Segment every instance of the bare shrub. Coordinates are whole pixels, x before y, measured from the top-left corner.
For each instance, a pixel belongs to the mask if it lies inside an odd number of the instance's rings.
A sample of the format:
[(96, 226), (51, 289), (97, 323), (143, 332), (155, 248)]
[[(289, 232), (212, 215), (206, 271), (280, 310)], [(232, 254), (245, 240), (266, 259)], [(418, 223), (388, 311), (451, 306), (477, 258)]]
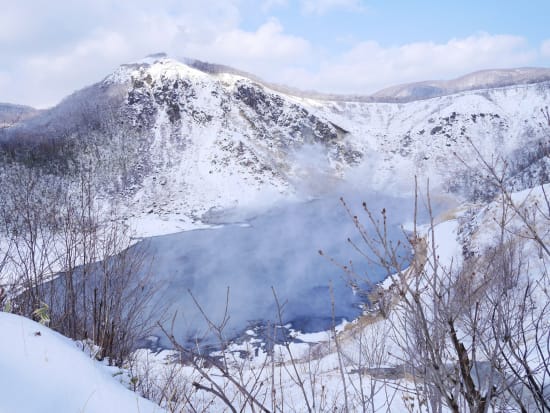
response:
[(134, 246), (131, 236), (114, 211), (106, 211), (97, 200), (97, 193), (89, 174), (80, 175), (77, 182), (68, 182), (61, 178), (43, 174), (38, 170), (16, 165), (4, 172), (3, 196), (0, 213), (4, 237), (11, 241), (10, 252), (6, 260), (7, 276), (15, 312), (31, 318), (37, 309), (47, 307), (51, 327), (74, 339), (91, 339), (102, 348), (99, 356), (119, 365), (140, 339), (145, 336), (158, 318), (151, 300), (156, 287), (149, 282), (150, 276), (149, 268), (152, 259), (144, 242)]

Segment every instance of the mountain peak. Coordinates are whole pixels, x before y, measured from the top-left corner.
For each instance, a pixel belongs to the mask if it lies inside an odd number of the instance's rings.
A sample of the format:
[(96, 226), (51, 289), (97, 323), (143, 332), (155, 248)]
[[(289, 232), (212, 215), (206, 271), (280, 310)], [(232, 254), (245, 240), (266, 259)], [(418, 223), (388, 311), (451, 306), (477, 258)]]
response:
[(135, 61), (120, 65), (123, 67), (128, 66), (132, 66), (151, 65), (164, 60), (176, 60), (171, 58), (170, 58), (168, 54), (164, 52), (159, 52), (155, 53), (149, 54), (142, 58)]
[(405, 102), (449, 95), (472, 90), (503, 87), (521, 84), (539, 83), (550, 80), (550, 68), (534, 68), (492, 69), (473, 72), (457, 78), (448, 80), (429, 80), (390, 86), (370, 95), (354, 94), (356, 95), (332, 94), (314, 91), (306, 91), (284, 85), (266, 81), (255, 75), (226, 65), (207, 62), (185, 57), (180, 59), (172, 58), (165, 53), (161, 52), (149, 55), (135, 62), (121, 65), (113, 74), (107, 77), (106, 81), (120, 83), (149, 74), (154, 78), (163, 77), (184, 77), (188, 78), (206, 80), (213, 77), (223, 77), (231, 82), (243, 78), (259, 84), (279, 93), (291, 96), (327, 101), (382, 102)]
[(201, 71), (194, 68), (185, 62), (179, 60), (168, 56), (166, 53), (155, 53), (137, 61), (131, 63), (123, 64), (104, 80), (108, 83), (124, 83), (136, 78), (146, 78), (150, 77), (153, 79), (161, 77), (166, 77), (170, 78), (175, 77), (204, 78), (208, 76)]

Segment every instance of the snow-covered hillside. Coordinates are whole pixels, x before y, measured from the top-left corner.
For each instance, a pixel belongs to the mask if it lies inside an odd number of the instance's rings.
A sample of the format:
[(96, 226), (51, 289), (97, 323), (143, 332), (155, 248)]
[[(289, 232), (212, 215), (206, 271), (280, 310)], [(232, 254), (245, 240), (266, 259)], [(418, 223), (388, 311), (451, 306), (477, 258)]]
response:
[[(268, 85), (232, 70), (196, 63), (188, 65), (158, 54), (139, 62), (122, 66), (102, 81), (70, 96), (56, 108), (0, 131), (0, 141), (14, 143), (35, 136), (37, 140), (62, 136), (69, 140), (77, 162), (95, 166), (95, 174), (111, 194), (122, 194), (127, 216), (136, 228), (147, 228), (147, 234), (178, 231), (203, 220), (205, 212), (238, 208), (249, 209), (268, 207), (282, 200), (305, 199), (336, 190), (342, 182), (360, 182), (362, 190), (377, 189), (392, 192), (411, 191), (413, 175), (430, 178), (432, 187), (467, 197), (481, 197), (485, 189), (475, 170), (465, 167), (461, 160), (471, 160), (475, 153), (471, 141), (487, 159), (500, 154), (514, 165), (511, 174), (521, 171), (537, 157), (543, 156), (534, 149), (546, 144), (547, 124), (540, 112), (550, 102), (550, 89), (545, 70), (494, 71), (472, 75), (449, 83), (443, 97), (391, 103), (364, 98), (307, 95)], [(520, 175), (516, 189), (520, 188), (524, 179)], [(463, 89), (471, 90), (448, 94)]]
[[(303, 300), (304, 294), (321, 296), (331, 278), (363, 269), (361, 264), (329, 269), (320, 277), (318, 248), (347, 264), (350, 255), (340, 249), (349, 236), (344, 224), (330, 216), (336, 213), (337, 193), (368, 200), (368, 205), (389, 214), (388, 195), (401, 195), (400, 205), (410, 198), (416, 175), (422, 185), (429, 178), (433, 205), (450, 198), (455, 205), (465, 200), (481, 203), (462, 204), (437, 225), (411, 237), (415, 243), (427, 235), (422, 266), (416, 248), (410, 269), (386, 268), (379, 274), (397, 274), (376, 292), (373, 308), (340, 335), (340, 348), (335, 349), (335, 335), (297, 336), (298, 341), (271, 351), (278, 333), (274, 330), (271, 350), (257, 329), (244, 332), (245, 339), (228, 347), (231, 372), (216, 371), (212, 382), (200, 372), (203, 365), (181, 367), (161, 359), (160, 379), (178, 379), (174, 366), (183, 371), (183, 384), (177, 383), (169, 401), (192, 402), (221, 411), (224, 403), (211, 392), (205, 398), (200, 386), (221, 383), (238, 404), (251, 405), (250, 396), (230, 379), (256, 384), (266, 400), (295, 412), (307, 409), (309, 394), (328, 410), (347, 403), (347, 382), (355, 389), (355, 404), (399, 410), (410, 408), (408, 396), (418, 390), (414, 368), (432, 368), (415, 358), (424, 343), (407, 341), (415, 334), (412, 316), (419, 307), (406, 300), (413, 286), (427, 303), (427, 315), (432, 316), (430, 302), (438, 297), (422, 287), (432, 285), (444, 288), (448, 315), (464, 317), (458, 327), (466, 338), (469, 308), (462, 306), (476, 285), (475, 275), (496, 276), (487, 252), (519, 244), (530, 269), (508, 285), (493, 277), (480, 287), (489, 306), (501, 312), (502, 295), (493, 300), (494, 289), (510, 297), (521, 288), (529, 288), (532, 275), (537, 283), (549, 281), (542, 264), (548, 235), (548, 206), (544, 187), (513, 194), (503, 206), (484, 177), (489, 173), (505, 173), (508, 179), (502, 186), (520, 190), (549, 181), (548, 152), (550, 84), (545, 70), (492, 71), (470, 75), (450, 82), (430, 82), (393, 88), (373, 97), (322, 96), (286, 90), (234, 70), (194, 62), (184, 63), (158, 55), (123, 66), (100, 82), (71, 95), (55, 108), (40, 112), (8, 106), (0, 106), (0, 142), (2, 191), (10, 186), (12, 198), (0, 197), (5, 225), (14, 228), (0, 243), (2, 255), (18, 264), (24, 275), (29, 262), (43, 261), (36, 282), (40, 285), (63, 265), (64, 249), (52, 258), (52, 237), (66, 223), (64, 235), (81, 234), (102, 223), (107, 204), (116, 204), (113, 222), (121, 217), (143, 237), (233, 222), (234, 227), (154, 238), (149, 247), (158, 261), (146, 269), (164, 304), (174, 310), (181, 302), (195, 306), (183, 293), (190, 290), (204, 305), (199, 311), (180, 307), (191, 322), (174, 328), (176, 341), (197, 331), (203, 310), (224, 314), (226, 287), (235, 288), (237, 311), (226, 326), (232, 334), (256, 316), (265, 322), (270, 289), (262, 290), (254, 283), (276, 286), (286, 312), (279, 322), (295, 321), (292, 315), (311, 321), (325, 309), (324, 320), (360, 314), (335, 304), (331, 312), (328, 301)], [(159, 409), (123, 389), (103, 366), (90, 361), (72, 342), (31, 321), (0, 312), (0, 411), (112, 411), (155, 411)], [(284, 214), (262, 212), (284, 202), (317, 198), (328, 194), (327, 213), (296, 214), (306, 205), (280, 207)], [(359, 286), (356, 278), (343, 278), (331, 288), (332, 298), (348, 304)], [(435, 362), (437, 371), (459, 371), (452, 348)], [(30, 224), (31, 255), (25, 255), (26, 245), (16, 221), (38, 224), (39, 236)], [(66, 201), (74, 195), (74, 212), (80, 226), (72, 227), (71, 215), (55, 203)], [(80, 216), (88, 195), (98, 202), (97, 215)], [(547, 288), (530, 296), (545, 299), (540, 320), (545, 323), (549, 312)], [(69, 265), (78, 266), (71, 246), (85, 244), (68, 242)], [(507, 162), (490, 167), (479, 162), (481, 157), (491, 164), (498, 156)], [(147, 369), (137, 385), (156, 380)], [(341, 211), (353, 231), (362, 225)], [(216, 359), (207, 356), (204, 366), (216, 370)], [(115, 256), (121, 249), (116, 245), (100, 258)], [(31, 389), (36, 398), (23, 398), (21, 389)], [(523, 207), (528, 207), (527, 219), (517, 221)], [(449, 334), (434, 318), (432, 327)], [(368, 241), (370, 233), (362, 233), (357, 242)], [(491, 385), (508, 382), (497, 375)], [(497, 333), (489, 338), (504, 347)], [(443, 276), (430, 285), (425, 278)], [(524, 239), (544, 239), (538, 245)], [(92, 193), (90, 181), (101, 188)], [(485, 265), (471, 272), (469, 265)], [(476, 340), (462, 339), (462, 347)]]
[[(230, 411), (222, 399), (205, 391), (212, 381), (221, 387), (233, 405), (245, 411), (255, 411), (239, 384), (255, 395), (257, 401), (275, 410), (306, 411), (314, 404), (316, 411), (443, 411), (470, 411), (464, 395), (470, 391), (457, 380), (474, 377), (472, 386), (482, 395), (491, 395), (488, 411), (546, 411), (537, 405), (526, 378), (533, 379), (533, 387), (548, 380), (548, 312), (548, 255), (541, 250), (541, 244), (533, 238), (536, 233), (545, 245), (549, 242), (547, 185), (515, 193), (487, 204), (465, 204), (441, 217), (434, 226), (422, 226), (420, 232), (426, 241), (422, 264), (404, 269), (386, 280), (377, 292), (379, 299), (370, 311), (352, 322), (337, 326), (335, 330), (313, 334), (290, 333), (288, 342), (271, 346), (254, 330), (246, 331), (246, 340), (228, 345), (225, 352), (226, 368), (237, 381), (230, 381), (215, 364), (200, 373), (190, 364), (178, 366), (169, 362), (172, 351), (153, 352), (141, 349), (137, 354), (136, 373), (145, 379), (143, 388), (179, 386), (187, 390), (194, 381), (202, 391), (193, 392), (191, 398), (174, 400), (180, 406), (208, 407), (216, 411)], [(500, 364), (514, 350), (517, 345), (519, 357), (525, 357), (526, 365), (519, 366), (523, 359), (504, 366)], [(494, 327), (500, 323), (512, 327), (512, 345), (496, 347), (511, 340)], [(453, 347), (448, 323), (456, 323), (460, 346)], [(426, 332), (419, 332), (414, 309), (422, 309)], [(460, 372), (457, 352), (468, 360), (469, 369)], [(496, 319), (495, 312), (507, 310), (505, 321)], [(432, 359), (424, 352), (435, 347), (439, 353)], [(455, 399), (444, 399), (440, 392), (449, 392)], [(531, 376), (524, 375), (522, 368), (532, 368)], [(516, 343), (518, 331), (526, 334)], [(449, 406), (452, 401), (459, 406), (454, 409)], [(547, 391), (544, 387), (544, 397), (548, 400)], [(433, 345), (432, 337), (439, 338)], [(437, 374), (444, 368), (445, 374)]]
[(114, 369), (110, 371), (106, 366), (91, 359), (78, 348), (75, 343), (42, 325), (25, 318), (0, 311), (0, 413), (73, 412), (99, 413), (120, 412), (161, 413), (163, 410), (151, 402), (140, 397), (126, 388), (113, 377)]
[(0, 128), (6, 128), (15, 124), (35, 115), (39, 112), (31, 107), (25, 106), (2, 103), (0, 103)]
[(517, 69), (485, 70), (471, 73), (453, 80), (443, 81), (426, 81), (394, 86), (381, 90), (372, 96), (379, 100), (388, 99), (392, 99), (408, 101), (440, 96), (477, 89), (494, 88), (509, 86), (519, 84), (524, 84), (537, 83), (550, 80), (550, 69), (538, 68), (519, 68)]

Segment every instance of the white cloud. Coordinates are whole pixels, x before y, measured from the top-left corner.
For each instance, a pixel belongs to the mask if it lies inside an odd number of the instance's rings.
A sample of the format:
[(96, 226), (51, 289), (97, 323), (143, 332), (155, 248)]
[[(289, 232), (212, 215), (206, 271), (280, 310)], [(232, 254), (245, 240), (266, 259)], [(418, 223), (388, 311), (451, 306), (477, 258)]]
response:
[(24, 26), (20, 23), (23, 19), (20, 10), (7, 6), (0, 14), (0, 45), (13, 41), (17, 38), (21, 36), (24, 31)]
[[(522, 36), (479, 34), (442, 43), (422, 42), (385, 47), (374, 41), (350, 42), (351, 46), (343, 53), (333, 53), (305, 38), (288, 33), (279, 19), (269, 19), (253, 29), (242, 29), (241, 9), (250, 5), (249, 0), (208, 0), (208, 8), (202, 0), (159, 0), (153, 4), (148, 0), (125, 2), (114, 0), (58, 0), (54, 2), (43, 0), (30, 0), (23, 2), (8, 2), (0, 14), (0, 47), (2, 54), (0, 65), (0, 100), (43, 107), (54, 104), (73, 91), (100, 80), (120, 64), (136, 60), (150, 53), (164, 51), (176, 57), (184, 56), (230, 65), (255, 74), (269, 81), (284, 83), (294, 87), (344, 93), (369, 93), (393, 84), (436, 78), (448, 78), (485, 68), (533, 65), (543, 56), (550, 57), (550, 39), (534, 49)], [(362, 8), (359, 0), (300, 0), (303, 10), (312, 13), (323, 13), (336, 8)], [(265, 7), (287, 7), (290, 0), (264, 0)]]
[(550, 58), (550, 39), (543, 41), (540, 48), (541, 55), (545, 58)]
[(286, 34), (280, 22), (274, 19), (268, 20), (254, 31), (246, 31), (236, 27), (236, 19), (229, 23), (225, 18), (228, 12), (221, 9), (219, 16), (199, 19), (193, 10), (174, 15), (156, 13), (134, 12), (124, 21), (117, 22), (116, 30), (103, 28), (91, 30), (77, 40), (65, 45), (58, 50), (38, 51), (14, 57), (12, 70), (7, 73), (10, 79), (2, 90), (1, 100), (34, 105), (40, 107), (52, 105), (73, 91), (100, 80), (120, 64), (136, 60), (153, 52), (164, 51), (174, 56), (185, 56), (234, 66), (268, 78), (275, 78), (282, 67), (302, 63), (311, 56), (311, 45), (304, 39)]
[(324, 14), (331, 10), (336, 9), (340, 9), (356, 11), (361, 11), (365, 9), (364, 5), (363, 5), (361, 0), (301, 0), (301, 4), (303, 12), (307, 14), (317, 14), (319, 15)]
[(193, 43), (184, 48), (188, 55), (202, 59), (230, 64), (245, 70), (254, 71), (260, 70), (260, 75), (273, 75), (283, 66), (302, 62), (311, 55), (311, 47), (309, 42), (299, 37), (285, 34), (282, 25), (274, 18), (261, 25), (255, 32), (249, 32), (238, 29), (220, 33), (209, 44)]
[(8, 74), (1, 72), (0, 73), (0, 90), (2, 90), (7, 86), (10, 79), (10, 77)]
[(0, 100), (45, 107), (54, 104), (71, 92), (99, 80), (122, 63), (135, 60), (153, 52), (164, 51), (181, 56), (186, 45), (208, 44), (216, 40), (220, 33), (234, 30), (240, 19), (238, 4), (241, 0), (210, 0), (207, 8), (202, 0), (188, 0), (184, 3), (172, 0), (159, 0), (153, 5), (146, 0), (138, 0), (131, 2), (120, 2), (113, 0), (85, 0), (76, 3), (68, 0), (49, 2), (42, 0), (14, 2), (0, 12), (0, 47), (3, 52), (0, 69), (4, 77)]
[(31, 50), (30, 52), (12, 56), (10, 64), (11, 68), (7, 74), (10, 78), (8, 86), (3, 88), (1, 100), (3, 100), (43, 107), (54, 104), (73, 91), (98, 81), (116, 68), (119, 64), (134, 60), (153, 52), (171, 48), (180, 31), (178, 24), (173, 18), (161, 15), (151, 15), (144, 13), (135, 13), (127, 21), (115, 25), (117, 29), (99, 27), (86, 32), (49, 50)]
[(261, 9), (265, 14), (273, 9), (281, 7), (284, 7), (288, 5), (288, 0), (263, 0), (261, 5)]
[(306, 88), (332, 92), (353, 93), (372, 93), (384, 87), (406, 82), (456, 77), (478, 69), (521, 66), (530, 65), (537, 57), (537, 51), (530, 49), (524, 37), (501, 35), (491, 35), (482, 33), (462, 39), (452, 39), (446, 43), (420, 42), (385, 48), (375, 41), (360, 42), (338, 57), (322, 62), (319, 69), (315, 72), (300, 70), (290, 71), (285, 74), (287, 81), (299, 82)]
[(99, 80), (115, 68), (121, 59), (129, 58), (131, 48), (124, 36), (116, 32), (98, 30), (89, 37), (58, 54), (34, 54), (20, 59), (15, 70), (10, 73), (11, 82), (3, 87), (3, 96), (11, 94), (19, 97), (18, 103), (31, 104), (40, 107), (49, 106), (75, 90), (95, 82)]

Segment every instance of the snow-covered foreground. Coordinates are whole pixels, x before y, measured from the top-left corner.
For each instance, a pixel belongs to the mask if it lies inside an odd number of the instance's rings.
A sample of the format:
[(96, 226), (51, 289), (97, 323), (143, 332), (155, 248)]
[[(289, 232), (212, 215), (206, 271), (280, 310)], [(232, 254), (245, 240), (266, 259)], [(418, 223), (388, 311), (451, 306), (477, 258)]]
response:
[[(338, 347), (332, 331), (305, 334), (291, 331), (289, 345), (277, 344), (272, 347), (266, 340), (266, 335), (258, 336), (254, 330), (247, 331), (248, 338), (243, 342), (230, 344), (224, 353), (214, 354), (222, 358), (239, 383), (246, 383), (247, 390), (257, 398), (257, 403), (251, 401), (223, 377), (219, 370), (211, 366), (205, 370), (224, 391), (233, 405), (243, 407), (245, 411), (256, 411), (260, 403), (272, 411), (295, 412), (307, 411), (324, 412), (343, 411), (345, 403), (354, 411), (384, 411), (395, 412), (408, 411), (414, 403), (414, 383), (403, 371), (403, 353), (396, 340), (391, 322), (402, 315), (403, 308), (397, 305), (394, 310), (394, 315), (388, 319), (379, 318), (365, 326), (360, 319), (350, 323), (344, 322), (336, 327)], [(167, 350), (159, 352), (144, 349), (134, 353), (131, 375), (141, 379), (137, 386), (150, 397), (157, 398), (165, 391), (178, 393), (165, 407), (172, 411), (183, 411), (191, 406), (199, 411), (231, 411), (221, 399), (197, 386), (210, 387), (210, 383), (191, 365), (174, 363), (175, 351)], [(448, 264), (461, 258), (461, 246), (457, 239), (458, 220), (453, 217), (435, 227), (436, 250), (442, 263)], [(392, 282), (388, 278), (382, 285), (387, 289)]]
[[(426, 306), (424, 315), (432, 320), (430, 286), (425, 282), (432, 279), (437, 263), (442, 289), (450, 295), (459, 294), (462, 289), (448, 283), (460, 282), (462, 276), (470, 277), (470, 273), (461, 271), (472, 262), (464, 259), (474, 253), (473, 262), (479, 262), (489, 250), (498, 246), (502, 208), (502, 198), (487, 205), (467, 205), (450, 212), (433, 228), (422, 228), (421, 233), (427, 234), (421, 276), (416, 279), (408, 269), (400, 275), (387, 279), (381, 286), (393, 301), (386, 317), (371, 312), (353, 322), (339, 326), (336, 341), (333, 332), (310, 334), (292, 334), (293, 341), (272, 347), (252, 331), (248, 331), (248, 340), (230, 345), (213, 359), (207, 358), (197, 365), (173, 363), (173, 351), (152, 352), (144, 349), (134, 354), (131, 374), (141, 379), (137, 386), (150, 397), (157, 398), (165, 391), (178, 396), (162, 405), (172, 411), (184, 411), (191, 406), (199, 411), (231, 411), (230, 404), (246, 411), (258, 411), (260, 405), (271, 411), (291, 412), (312, 411), (319, 412), (352, 411), (416, 412), (428, 411), (426, 396), (418, 387), (421, 379), (415, 369), (419, 361), (429, 368), (429, 359), (414, 360), (416, 343), (409, 330), (412, 319), (406, 313), (415, 308), (392, 293), (392, 287), (399, 292), (399, 284), (405, 282), (416, 288)], [(511, 298), (516, 290), (521, 299), (526, 284), (546, 282), (537, 245), (529, 241), (530, 235), (523, 230), (526, 224), (516, 213), (507, 211), (506, 225), (512, 241), (522, 240), (523, 259), (530, 263), (529, 271), (520, 275), (514, 288), (507, 292)], [(537, 411), (531, 395), (508, 370), (501, 370), (491, 379), (506, 377), (508, 385), (497, 382), (488, 411), (520, 411), (517, 400), (524, 404), (526, 411)], [(528, 218), (544, 242), (548, 241), (548, 216), (538, 212), (545, 202), (542, 186), (532, 190), (515, 193), (510, 198), (515, 205), (534, 212)], [(461, 323), (461, 315), (467, 314), (467, 307), (455, 307), (466, 313), (455, 314), (460, 338), (470, 353), (472, 365), (482, 368), (493, 361), (478, 347), (476, 354), (469, 337), (468, 325)], [(456, 361), (452, 348), (442, 352), (439, 368), (451, 369)], [(539, 309), (548, 306), (548, 294), (535, 290), (529, 298), (535, 300)], [(529, 357), (534, 366), (548, 358), (544, 351)], [(467, 405), (457, 389), (450, 389), (461, 402), (459, 411), (467, 411)], [(487, 335), (485, 344), (497, 342), (503, 338)], [(468, 278), (468, 286), (477, 285), (482, 279)], [(227, 400), (215, 396), (209, 389), (217, 389)], [(527, 348), (534, 348), (533, 336), (527, 338)], [(544, 372), (534, 376), (535, 380), (545, 381)], [(508, 396), (513, 393), (519, 397), (511, 402)], [(437, 328), (436, 321), (430, 321), (429, 328)], [(484, 267), (480, 266), (480, 274), (472, 277), (482, 277)], [(439, 303), (454, 306), (455, 301)], [(488, 380), (483, 374), (477, 380)], [(441, 411), (452, 411), (446, 405)], [(442, 378), (442, 389), (447, 378)], [(486, 291), (489, 298), (493, 290)], [(548, 322), (543, 316), (541, 323)]]
[(160, 407), (130, 391), (117, 381), (107, 367), (91, 359), (77, 347), (75, 343), (44, 326), (28, 319), (8, 313), (0, 312), (0, 413), (73, 412), (91, 413), (128, 412), (150, 413), (163, 411)]
[[(505, 248), (520, 240), (524, 260), (529, 263), (529, 271), (521, 274), (513, 288), (505, 291), (512, 297), (513, 292), (525, 287), (525, 281), (545, 283), (541, 246), (531, 241), (533, 228), (544, 243), (548, 242), (550, 216), (544, 207), (549, 207), (542, 186), (505, 197), (507, 208), (502, 208), (502, 197), (486, 205), (466, 205), (446, 214), (435, 227), (422, 227), (419, 235), (426, 234), (423, 259), (418, 262), (419, 250), (411, 268), (421, 264), (422, 268), (415, 273), (408, 270), (383, 282), (381, 293), (386, 293), (390, 303), (384, 316), (372, 311), (353, 322), (338, 326), (336, 337), (333, 332), (309, 334), (291, 333), (293, 340), (274, 345), (252, 330), (246, 332), (248, 340), (227, 344), (224, 351), (197, 358), (184, 352), (184, 364), (176, 362), (179, 356), (173, 350), (157, 353), (143, 349), (135, 352), (126, 366), (133, 383), (142, 395), (158, 402), (169, 411), (224, 412), (236, 407), (241, 411), (321, 412), (354, 411), (416, 412), (426, 410), (421, 404), (427, 401), (418, 386), (419, 377), (414, 369), (416, 360), (409, 361), (419, 342), (411, 341), (408, 311), (415, 308), (405, 301), (409, 289), (398, 290), (406, 282), (417, 290), (426, 306), (425, 315), (431, 320), (434, 315), (429, 309), (431, 297), (428, 282), (437, 269), (442, 276), (439, 282), (449, 296), (460, 294), (464, 284), (458, 289), (447, 282), (458, 282), (466, 275), (469, 288), (477, 284), (482, 273), (462, 272), (462, 265), (467, 266), (470, 254), (482, 263), (487, 250), (495, 247), (502, 236), (502, 224), (507, 227)], [(10, 314), (0, 313), (0, 330), (2, 334), (0, 345), (0, 412), (68, 411), (87, 412), (156, 412), (162, 409), (122, 387), (107, 367), (91, 360), (71, 341), (34, 322)], [(506, 392), (518, 391), (519, 399), (531, 412), (535, 402), (520, 383), (502, 387), (497, 380), (501, 393), (495, 393), (488, 411), (502, 411), (502, 406), (512, 407), (506, 411), (516, 411)], [(459, 314), (456, 318), (460, 339), (470, 352), (469, 326), (460, 323)], [(547, 290), (539, 290), (530, 295), (540, 309), (548, 305)], [(443, 351), (438, 369), (455, 366), (452, 349)], [(482, 367), (491, 362), (481, 351), (471, 365)], [(549, 359), (544, 351), (531, 357), (535, 364)], [(496, 377), (514, 379), (507, 370), (502, 370)], [(467, 306), (451, 307), (467, 315)], [(540, 318), (546, 335), (548, 318)], [(420, 365), (430, 369), (429, 360), (420, 360)], [(455, 306), (456, 299), (438, 303)], [(545, 382), (544, 372), (533, 378)], [(459, 411), (466, 411), (463, 400)], [(499, 337), (487, 336), (498, 343)], [(444, 406), (440, 411), (451, 411)], [(491, 276), (490, 265), (486, 275)]]

